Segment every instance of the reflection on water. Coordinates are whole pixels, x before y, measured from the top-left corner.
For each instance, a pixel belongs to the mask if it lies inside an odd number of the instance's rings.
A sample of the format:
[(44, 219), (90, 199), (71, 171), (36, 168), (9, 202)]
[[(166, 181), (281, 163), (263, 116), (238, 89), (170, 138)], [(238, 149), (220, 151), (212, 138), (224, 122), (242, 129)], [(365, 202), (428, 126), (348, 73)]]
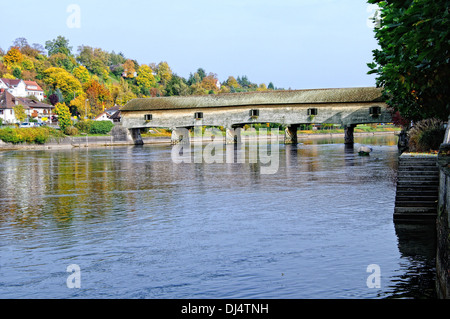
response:
[[(14, 298), (323, 298), (433, 298), (434, 252), (427, 233), (423, 236), (403, 236), (412, 230), (395, 227), (392, 220), (398, 152), (394, 135), (354, 139), (356, 143), (371, 145), (374, 150), (370, 157), (358, 157), (354, 148), (344, 146), (341, 139), (317, 139), (294, 145), (280, 145), (279, 168), (276, 174), (262, 175), (260, 163), (172, 163), (170, 146), (153, 146), (0, 153), (0, 183), (3, 187), (0, 202), (0, 248), (2, 276), (0, 280), (0, 296)], [(82, 290), (67, 289), (66, 284), (66, 266), (78, 263), (82, 272)], [(379, 264), (382, 272), (382, 288), (368, 289), (366, 266)]]

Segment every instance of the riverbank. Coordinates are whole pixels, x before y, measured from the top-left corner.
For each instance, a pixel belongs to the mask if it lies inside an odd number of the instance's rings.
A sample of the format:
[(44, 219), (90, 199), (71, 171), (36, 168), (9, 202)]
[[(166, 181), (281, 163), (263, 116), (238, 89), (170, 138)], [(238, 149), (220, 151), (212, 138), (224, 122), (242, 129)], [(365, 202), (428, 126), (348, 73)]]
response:
[[(134, 142), (130, 139), (122, 137), (117, 138), (113, 135), (97, 136), (90, 136), (89, 135), (72, 137), (68, 136), (63, 138), (50, 138), (45, 144), (24, 143), (16, 144), (10, 143), (6, 143), (0, 140), (0, 151), (25, 150), (44, 150), (65, 149), (85, 147), (104, 147), (119, 146), (134, 145)], [(298, 140), (302, 140), (326, 138), (344, 138), (344, 133), (314, 133), (312, 134), (298, 134)], [(171, 137), (165, 136), (147, 136), (142, 138), (145, 145), (154, 144), (171, 144)], [(354, 137), (362, 137), (384, 135), (393, 135), (399, 133), (394, 131), (388, 131), (386, 132), (374, 132), (354, 133)], [(244, 134), (241, 139), (245, 141), (254, 140), (255, 136), (247, 136)], [(282, 135), (269, 137), (269, 139), (281, 141), (284, 137)]]
[[(308, 134), (302, 133), (304, 134), (298, 134), (297, 137), (299, 139), (303, 139), (322, 138), (342, 138), (346, 135), (343, 133), (314, 133)], [(400, 131), (378, 131), (374, 132), (355, 132), (354, 135), (356, 137), (377, 136), (380, 135), (398, 135)]]
[[(104, 147), (119, 146), (134, 145), (133, 140), (115, 140), (113, 136), (97, 136), (69, 137), (58, 139), (52, 138), (47, 142), (43, 144), (38, 144), (24, 143), (18, 144), (6, 143), (0, 140), (0, 151), (25, 150), (44, 150), (65, 149), (89, 147)], [(143, 139), (145, 144), (153, 144), (170, 143), (170, 138), (162, 137), (147, 137)]]

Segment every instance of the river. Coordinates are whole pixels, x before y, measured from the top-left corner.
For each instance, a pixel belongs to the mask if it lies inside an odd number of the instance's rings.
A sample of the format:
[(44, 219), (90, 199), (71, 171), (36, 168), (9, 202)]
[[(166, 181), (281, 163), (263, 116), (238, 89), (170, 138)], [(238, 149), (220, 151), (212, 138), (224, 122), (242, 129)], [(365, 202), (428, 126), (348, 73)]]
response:
[[(0, 153), (0, 298), (141, 298), (164, 299), (205, 298), (277, 298), (281, 299), (338, 298), (434, 298), (434, 253), (431, 235), (393, 223), (393, 216), (398, 152), (394, 135), (356, 137), (354, 149), (346, 149), (341, 138), (306, 140), (297, 145), (279, 145), (276, 171), (262, 175), (261, 164), (248, 162), (238, 163), (175, 163), (170, 145), (151, 145), (39, 151), (9, 151)], [(369, 157), (358, 156), (356, 147), (369, 144), (374, 150)]]

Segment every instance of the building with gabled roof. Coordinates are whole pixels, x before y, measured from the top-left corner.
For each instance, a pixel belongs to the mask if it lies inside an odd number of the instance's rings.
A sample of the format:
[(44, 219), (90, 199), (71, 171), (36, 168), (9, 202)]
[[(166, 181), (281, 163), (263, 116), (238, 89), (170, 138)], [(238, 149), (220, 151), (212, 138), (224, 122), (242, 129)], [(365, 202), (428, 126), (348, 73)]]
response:
[(19, 79), (12, 79), (0, 78), (0, 89), (4, 89), (16, 97), (20, 97), (35, 96), (39, 101), (43, 101), (45, 97), (43, 89), (34, 81), (27, 81)]
[[(2, 119), (3, 123), (15, 123), (18, 121), (17, 120), (14, 113), (14, 106), (20, 104), (19, 100), (8, 91), (1, 87), (0, 92), (0, 118)], [(24, 106), (25, 111), (27, 114), (27, 110), (28, 111), (26, 106)]]
[(16, 123), (17, 121), (14, 112), (14, 106), (19, 104), (23, 105), (25, 112), (27, 116), (32, 117), (38, 120), (45, 118), (50, 119), (54, 108), (54, 106), (29, 98), (23, 97), (16, 97), (7, 90), (2, 88), (0, 90), (0, 117), (4, 123)]

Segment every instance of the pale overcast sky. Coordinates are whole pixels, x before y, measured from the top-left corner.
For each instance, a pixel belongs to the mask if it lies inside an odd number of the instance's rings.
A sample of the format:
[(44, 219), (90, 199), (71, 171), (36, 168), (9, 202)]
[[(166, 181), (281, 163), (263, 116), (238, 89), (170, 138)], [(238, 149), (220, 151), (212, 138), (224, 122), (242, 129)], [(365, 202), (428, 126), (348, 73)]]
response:
[(135, 59), (141, 64), (158, 63), (166, 60), (174, 72), (186, 78), (200, 67), (217, 74), (220, 81), (226, 80), (229, 75), (238, 76), (246, 75), (250, 81), (260, 84), (272, 82), (276, 87), (298, 89), (375, 86), (374, 76), (367, 75), (367, 63), (372, 61), (372, 52), (377, 46), (373, 31), (366, 23), (371, 13), (365, 0), (181, 0), (147, 1), (129, 0), (125, 1), (105, 0), (36, 1), (32, 0), (8, 1), (2, 0), (0, 5), (2, 32), (0, 39), (0, 48), (7, 50), (17, 37), (25, 37), (30, 44), (37, 43), (44, 45), (45, 41), (54, 39), (59, 35), (66, 37), (76, 54), (78, 45), (88, 45), (109, 51), (122, 52), (128, 58)]

